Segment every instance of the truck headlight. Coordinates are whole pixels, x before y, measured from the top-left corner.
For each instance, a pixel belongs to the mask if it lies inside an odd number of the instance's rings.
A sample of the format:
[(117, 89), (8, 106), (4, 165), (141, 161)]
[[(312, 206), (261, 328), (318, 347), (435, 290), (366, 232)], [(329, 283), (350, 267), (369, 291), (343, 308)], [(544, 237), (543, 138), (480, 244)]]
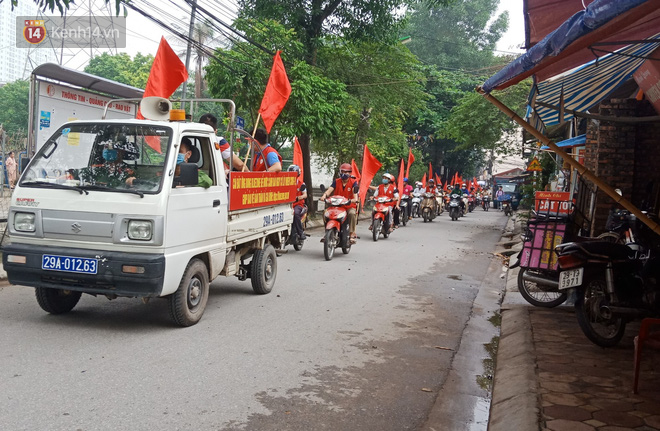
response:
[(132, 240), (137, 240), (148, 241), (152, 239), (153, 231), (153, 226), (152, 221), (146, 220), (130, 220), (128, 223), (128, 238)]
[(14, 215), (14, 230), (21, 232), (35, 232), (35, 213), (16, 212)]

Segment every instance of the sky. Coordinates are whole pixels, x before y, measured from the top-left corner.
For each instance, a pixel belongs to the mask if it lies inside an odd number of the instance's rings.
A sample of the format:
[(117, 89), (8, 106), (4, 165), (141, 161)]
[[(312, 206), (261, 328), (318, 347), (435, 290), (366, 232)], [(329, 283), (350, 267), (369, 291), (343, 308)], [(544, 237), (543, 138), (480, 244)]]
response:
[[(170, 36), (165, 30), (133, 11), (129, 11), (127, 19), (127, 24), (129, 29), (127, 33), (127, 48), (118, 50), (121, 52), (125, 52), (132, 56), (139, 52), (143, 54), (150, 54), (155, 55), (161, 35), (164, 35), (172, 43), (177, 43), (174, 36)], [(522, 0), (500, 0), (500, 4), (498, 12), (509, 11), (509, 28), (502, 38), (497, 44), (497, 50), (509, 53), (522, 54), (523, 50), (517, 48), (524, 44), (524, 25)], [(186, 49), (182, 41), (178, 47), (172, 47), (177, 51)], [(171, 14), (178, 14), (174, 10)], [(178, 25), (185, 26), (185, 22)], [(140, 29), (139, 32), (131, 29)], [(162, 5), (167, 5), (163, 1)]]

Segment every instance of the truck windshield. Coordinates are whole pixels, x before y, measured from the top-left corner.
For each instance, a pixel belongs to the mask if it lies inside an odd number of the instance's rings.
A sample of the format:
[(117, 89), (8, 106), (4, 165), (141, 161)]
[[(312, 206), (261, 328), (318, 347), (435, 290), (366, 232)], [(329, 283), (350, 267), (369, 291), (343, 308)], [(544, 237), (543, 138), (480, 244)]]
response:
[(44, 187), (51, 183), (70, 187), (77, 190), (88, 188), (95, 190), (152, 193), (158, 192), (161, 188), (164, 175), (166, 155), (172, 134), (171, 128), (149, 125), (106, 123), (83, 123), (67, 125), (54, 134), (36, 154), (27, 171), (21, 178), (20, 185), (30, 187)]

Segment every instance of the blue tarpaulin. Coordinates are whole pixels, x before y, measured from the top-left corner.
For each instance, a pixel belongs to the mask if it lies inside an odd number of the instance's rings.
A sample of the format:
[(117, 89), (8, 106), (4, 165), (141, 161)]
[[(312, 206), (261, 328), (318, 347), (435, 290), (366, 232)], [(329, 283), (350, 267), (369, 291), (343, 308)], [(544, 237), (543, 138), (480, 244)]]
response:
[[(586, 141), (586, 134), (582, 134), (575, 137), (564, 140), (556, 143), (557, 147), (569, 147), (580, 146), (585, 145)], [(540, 150), (547, 150), (550, 148), (547, 146), (543, 146)]]
[[(597, 0), (588, 5), (586, 9), (575, 14), (542, 40), (490, 78), (482, 85), (482, 90), (488, 93), (495, 89), (502, 89), (514, 84), (556, 62), (565, 60), (590, 46), (595, 42), (605, 40), (608, 35), (627, 30), (629, 26), (658, 13), (659, 0)], [(657, 26), (654, 31), (641, 38), (639, 34), (634, 34), (639, 39), (645, 39), (651, 34), (657, 33)], [(640, 30), (648, 31), (648, 25), (639, 25)], [(587, 62), (578, 60), (578, 64), (573, 64), (571, 68)]]

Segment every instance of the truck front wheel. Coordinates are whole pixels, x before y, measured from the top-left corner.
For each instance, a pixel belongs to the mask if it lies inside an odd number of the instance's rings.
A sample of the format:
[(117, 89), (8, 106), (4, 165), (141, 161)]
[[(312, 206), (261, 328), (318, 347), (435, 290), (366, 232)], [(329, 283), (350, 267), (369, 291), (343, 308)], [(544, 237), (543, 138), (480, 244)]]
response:
[(35, 291), (37, 301), (41, 308), (45, 311), (52, 314), (62, 314), (71, 311), (77, 304), (82, 294), (81, 292), (59, 289), (37, 287)]
[(277, 258), (275, 250), (272, 245), (268, 244), (261, 250), (255, 250), (251, 264), (251, 281), (254, 292), (258, 294), (265, 294), (270, 293), (274, 285), (277, 273)]
[(187, 327), (196, 324), (201, 318), (203, 314), (208, 300), (209, 292), (209, 284), (208, 271), (206, 266), (200, 259), (192, 259), (188, 265), (185, 271), (177, 291), (168, 297), (170, 309), (170, 314), (175, 323), (181, 326)]

